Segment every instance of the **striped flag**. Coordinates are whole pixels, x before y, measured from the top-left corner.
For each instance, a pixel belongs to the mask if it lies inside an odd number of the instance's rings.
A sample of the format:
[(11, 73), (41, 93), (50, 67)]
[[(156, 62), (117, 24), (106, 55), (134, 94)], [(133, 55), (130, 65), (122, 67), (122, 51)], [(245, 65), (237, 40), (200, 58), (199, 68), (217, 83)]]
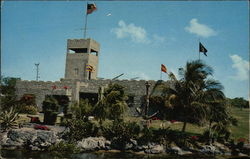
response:
[(161, 71), (167, 73), (167, 69), (165, 65), (163, 64), (161, 64)]
[(86, 66), (86, 71), (92, 72), (94, 69), (92, 68), (94, 67), (88, 64)]

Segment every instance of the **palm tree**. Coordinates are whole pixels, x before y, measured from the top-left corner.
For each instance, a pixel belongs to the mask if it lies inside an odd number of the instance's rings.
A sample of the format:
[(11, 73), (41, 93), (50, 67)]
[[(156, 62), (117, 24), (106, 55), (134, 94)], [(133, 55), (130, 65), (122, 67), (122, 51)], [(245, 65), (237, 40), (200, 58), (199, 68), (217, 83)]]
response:
[(170, 72), (169, 76), (172, 81), (172, 86), (165, 88), (165, 92), (167, 95), (168, 102), (170, 106), (174, 107), (175, 110), (179, 110), (178, 114), (180, 115), (179, 119), (183, 121), (184, 125), (183, 123), (182, 131), (185, 132), (187, 122), (193, 122), (198, 124), (202, 123), (205, 119), (206, 112), (206, 108), (207, 108), (205, 104), (199, 104), (203, 102), (202, 99), (203, 95), (202, 97), (203, 92), (206, 87), (206, 80), (209, 75), (212, 75), (213, 71), (212, 68), (203, 63), (200, 59), (195, 61), (187, 62), (185, 68), (180, 68), (179, 71), (180, 79), (178, 80), (174, 74)]

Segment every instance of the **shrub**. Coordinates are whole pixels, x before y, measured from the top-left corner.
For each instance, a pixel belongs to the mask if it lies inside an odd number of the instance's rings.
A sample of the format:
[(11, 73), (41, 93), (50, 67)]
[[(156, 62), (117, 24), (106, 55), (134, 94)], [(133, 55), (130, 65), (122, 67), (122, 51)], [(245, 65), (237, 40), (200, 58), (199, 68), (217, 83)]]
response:
[(92, 115), (93, 110), (93, 106), (89, 103), (88, 99), (84, 100), (80, 100), (80, 102), (79, 103), (75, 102), (71, 105), (71, 109), (72, 113), (76, 119), (83, 119), (88, 116), (91, 115)]
[(29, 105), (24, 105), (26, 106), (22, 106), (19, 108), (19, 112), (22, 113), (35, 115), (36, 113), (37, 115), (38, 109), (36, 106)]
[(147, 144), (152, 141), (153, 141), (154, 136), (153, 132), (153, 128), (148, 128), (145, 126), (142, 130), (142, 134), (140, 138), (139, 139), (139, 143), (142, 144)]
[(17, 125), (16, 120), (19, 118), (17, 110), (12, 107), (8, 110), (4, 110), (6, 111), (1, 112), (0, 116), (1, 128), (1, 129), (6, 130), (16, 125)]
[(54, 145), (51, 145), (48, 150), (54, 154), (60, 157), (61, 158), (65, 157), (65, 155), (74, 153), (78, 153), (80, 152), (79, 148), (76, 147), (76, 144), (69, 143), (62, 141)]
[(68, 140), (68, 141), (72, 143), (73, 142), (81, 140), (84, 138), (92, 136), (96, 136), (98, 132), (98, 128), (95, 124), (90, 121), (78, 120), (79, 119), (74, 119), (66, 122), (66, 127), (70, 130), (64, 134), (63, 133), (63, 138)]
[(44, 114), (44, 123), (50, 125), (54, 125), (56, 121), (57, 116), (59, 107), (57, 100), (51, 96), (46, 96), (45, 100), (43, 102), (43, 106), (42, 106)]
[(124, 149), (126, 144), (127, 143), (131, 140), (129, 139), (137, 139), (139, 136), (140, 130), (140, 126), (135, 122), (126, 122), (119, 120), (114, 120), (112, 126), (108, 128), (105, 134), (105, 137), (109, 139), (114, 139), (116, 140), (116, 144), (119, 145), (120, 149)]

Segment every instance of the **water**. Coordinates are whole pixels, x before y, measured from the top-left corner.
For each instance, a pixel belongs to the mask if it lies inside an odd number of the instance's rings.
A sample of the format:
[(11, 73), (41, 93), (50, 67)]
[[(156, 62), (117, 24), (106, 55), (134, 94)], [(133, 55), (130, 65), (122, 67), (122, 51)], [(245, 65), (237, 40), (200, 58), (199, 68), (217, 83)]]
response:
[(3, 150), (1, 151), (2, 157), (3, 157), (7, 159), (221, 159), (225, 157), (215, 157), (217, 158), (210, 156), (193, 156), (195, 155), (189, 156), (172, 156), (164, 154), (165, 155), (160, 154), (156, 155), (149, 154), (151, 155), (145, 154), (138, 154), (126, 152), (105, 152), (91, 153), (71, 154), (66, 154), (68, 155), (62, 154), (52, 154), (48, 152), (33, 152), (17, 150)]

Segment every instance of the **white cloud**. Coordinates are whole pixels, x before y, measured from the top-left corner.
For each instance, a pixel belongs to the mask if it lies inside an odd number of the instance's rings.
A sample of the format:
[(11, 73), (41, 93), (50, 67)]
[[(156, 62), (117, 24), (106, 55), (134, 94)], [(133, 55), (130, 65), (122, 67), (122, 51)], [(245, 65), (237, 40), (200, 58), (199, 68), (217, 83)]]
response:
[(230, 55), (230, 57), (233, 63), (232, 68), (235, 68), (237, 71), (236, 75), (232, 77), (235, 79), (240, 80), (248, 80), (249, 76), (249, 62), (245, 60), (241, 59), (243, 58), (238, 55), (234, 54), (235, 55)]
[(207, 38), (208, 37), (217, 35), (216, 31), (215, 31), (211, 28), (204, 24), (200, 24), (197, 19), (194, 18), (190, 20), (190, 22), (189, 26), (186, 26), (185, 29), (187, 31), (190, 33), (195, 34), (199, 36)]
[(116, 34), (117, 38), (121, 39), (122, 38), (130, 38), (133, 42), (140, 43), (150, 43), (150, 41), (147, 36), (147, 33), (145, 29), (139, 26), (136, 26), (132, 23), (128, 24), (128, 25), (122, 20), (120, 20), (117, 28), (114, 28), (110, 31)]

